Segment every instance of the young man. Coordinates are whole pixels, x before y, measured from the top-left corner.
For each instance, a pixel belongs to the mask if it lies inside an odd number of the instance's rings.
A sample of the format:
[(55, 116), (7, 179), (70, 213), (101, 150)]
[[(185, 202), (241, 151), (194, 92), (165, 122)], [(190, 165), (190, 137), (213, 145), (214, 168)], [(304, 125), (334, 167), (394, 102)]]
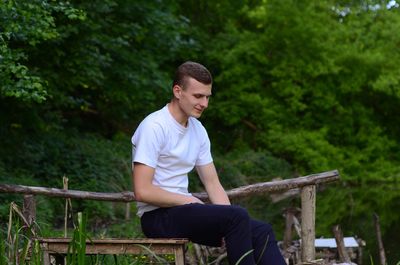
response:
[[(196, 243), (212, 246), (220, 246), (224, 241), (227, 251), (229, 263), (233, 265), (240, 261), (240, 265), (282, 265), (286, 264), (277, 246), (271, 225), (251, 219), (245, 209), (237, 206), (232, 206), (219, 180), (210, 151), (210, 142), (206, 130), (197, 119), (208, 106), (209, 98), (212, 93), (212, 77), (210, 73), (203, 65), (193, 62), (186, 62), (178, 67), (172, 87), (173, 98), (164, 108), (151, 114), (144, 119), (138, 127), (132, 138), (133, 174), (134, 193), (138, 202), (138, 214), (141, 218), (142, 230), (147, 237), (172, 238), (187, 238)], [(188, 192), (188, 173), (195, 167), (209, 197), (212, 204), (205, 204)]]

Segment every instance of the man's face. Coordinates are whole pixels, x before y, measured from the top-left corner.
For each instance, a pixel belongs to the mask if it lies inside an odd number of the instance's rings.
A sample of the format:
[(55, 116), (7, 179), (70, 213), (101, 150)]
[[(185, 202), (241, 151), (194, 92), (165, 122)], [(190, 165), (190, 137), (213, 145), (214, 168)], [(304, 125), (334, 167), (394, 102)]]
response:
[(191, 116), (197, 118), (199, 118), (204, 110), (208, 107), (209, 98), (211, 95), (212, 84), (206, 85), (190, 77), (187, 81), (184, 89), (179, 86), (175, 86), (174, 89), (175, 97), (178, 97), (179, 105), (181, 110), (187, 117)]

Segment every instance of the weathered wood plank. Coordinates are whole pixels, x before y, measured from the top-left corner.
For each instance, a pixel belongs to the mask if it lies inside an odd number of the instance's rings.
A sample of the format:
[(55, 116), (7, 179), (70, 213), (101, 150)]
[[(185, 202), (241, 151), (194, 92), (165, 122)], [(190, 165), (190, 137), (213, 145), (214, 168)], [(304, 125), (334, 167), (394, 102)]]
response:
[(338, 253), (339, 257), (339, 261), (344, 263), (349, 264), (351, 263), (351, 260), (347, 251), (346, 250), (344, 242), (343, 234), (339, 225), (335, 225), (332, 229), (335, 239)]
[(375, 213), (373, 215), (374, 220), (375, 228), (376, 233), (378, 242), (379, 250), (380, 264), (382, 265), (386, 265), (386, 256), (384, 246), (383, 244), (381, 231), (380, 226), (379, 216)]
[(56, 197), (78, 199), (83, 199), (103, 201), (113, 201), (126, 202), (135, 201), (135, 197), (133, 192), (125, 191), (117, 193), (95, 192), (84, 191), (74, 190), (68, 190), (53, 188), (40, 187), (19, 185), (7, 184), (0, 184), (0, 193), (15, 193), (24, 194), (43, 195), (51, 197)]
[[(259, 183), (240, 187), (227, 191), (228, 196), (232, 199), (236, 198), (247, 197), (253, 195), (259, 194), (279, 192), (283, 192), (291, 189), (300, 188), (311, 185), (315, 185), (337, 181), (339, 178), (339, 172), (335, 170), (299, 177), (288, 179), (273, 181)], [(197, 197), (205, 201), (208, 197), (206, 193), (192, 193)]]
[(302, 187), (301, 194), (301, 240), (302, 238), (301, 247), (301, 254), (302, 262), (309, 262), (315, 260), (315, 218), (316, 196), (316, 188), (314, 184), (309, 186)]
[(36, 204), (35, 199), (33, 195), (24, 195), (23, 208), (23, 215), (28, 223), (29, 226), (31, 226), (36, 219)]
[[(90, 239), (92, 240), (87, 239), (85, 243), (89, 244), (93, 243), (98, 244), (107, 244), (111, 243), (118, 244), (175, 244), (179, 245), (180, 244), (187, 243), (188, 241), (187, 239), (179, 238), (106, 238), (102, 239)], [(41, 243), (70, 243), (72, 239), (70, 238), (49, 237), (47, 238), (36, 238)]]
[[(126, 239), (116, 238), (108, 238), (106, 239), (100, 239), (86, 240), (85, 255), (91, 255), (95, 254), (104, 255), (115, 255), (138, 254), (149, 254), (149, 252), (157, 254), (175, 254), (175, 265), (184, 265), (185, 261), (184, 250), (185, 244), (189, 242), (187, 239), (163, 239), (159, 238), (155, 239), (145, 238)], [(69, 246), (72, 239), (70, 238), (37, 238), (44, 253), (45, 264), (48, 265), (50, 260), (50, 255), (57, 254), (67, 254), (69, 250)]]
[[(270, 192), (270, 193), (277, 192), (281, 192), (296, 188), (299, 188), (310, 185), (317, 185), (323, 183), (327, 183), (335, 181), (339, 179), (339, 174), (337, 170), (334, 170), (321, 173), (289, 179), (259, 183), (240, 187), (227, 191), (228, 196), (232, 199)], [(28, 186), (8, 184), (0, 184), (0, 193), (14, 193), (40, 195), (44, 195), (52, 197), (95, 200), (101, 201), (128, 202), (136, 201), (135, 200), (134, 192), (126, 191), (116, 193), (96, 192), (73, 190)], [(193, 193), (193, 195), (203, 200), (207, 200), (209, 196), (205, 193)]]

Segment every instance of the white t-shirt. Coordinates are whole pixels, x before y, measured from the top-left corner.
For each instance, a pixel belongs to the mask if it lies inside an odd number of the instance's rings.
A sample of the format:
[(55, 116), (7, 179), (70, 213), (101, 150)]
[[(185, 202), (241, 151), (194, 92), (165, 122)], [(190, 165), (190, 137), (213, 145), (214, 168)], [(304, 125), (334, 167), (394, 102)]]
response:
[[(168, 110), (168, 104), (164, 108), (149, 115), (140, 123), (132, 138), (132, 162), (139, 162), (155, 169), (153, 184), (158, 186), (168, 191), (186, 195), (191, 195), (188, 191), (188, 174), (194, 167), (208, 164), (213, 161), (210, 150), (210, 142), (206, 131), (202, 124), (195, 118), (189, 117), (187, 128), (183, 126), (176, 121)], [(142, 216), (144, 212), (153, 210), (159, 207), (145, 203), (138, 202), (138, 215)]]

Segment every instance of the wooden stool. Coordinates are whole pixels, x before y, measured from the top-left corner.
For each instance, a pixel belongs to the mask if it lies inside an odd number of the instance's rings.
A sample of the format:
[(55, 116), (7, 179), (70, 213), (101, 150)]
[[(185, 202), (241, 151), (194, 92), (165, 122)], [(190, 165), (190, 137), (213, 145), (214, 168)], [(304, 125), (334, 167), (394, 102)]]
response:
[[(85, 252), (87, 255), (100, 254), (106, 255), (111, 254), (121, 255), (126, 254), (143, 254), (148, 253), (148, 249), (149, 249), (156, 254), (174, 254), (175, 258), (175, 265), (185, 265), (185, 258), (184, 254), (185, 246), (188, 241), (187, 239), (154, 239), (150, 238), (126, 239), (109, 238), (107, 239), (95, 239), (86, 241), (86, 250)], [(43, 253), (44, 265), (51, 265), (50, 260), (51, 255), (59, 254), (64, 255), (68, 254), (68, 248), (72, 238), (38, 238)]]

